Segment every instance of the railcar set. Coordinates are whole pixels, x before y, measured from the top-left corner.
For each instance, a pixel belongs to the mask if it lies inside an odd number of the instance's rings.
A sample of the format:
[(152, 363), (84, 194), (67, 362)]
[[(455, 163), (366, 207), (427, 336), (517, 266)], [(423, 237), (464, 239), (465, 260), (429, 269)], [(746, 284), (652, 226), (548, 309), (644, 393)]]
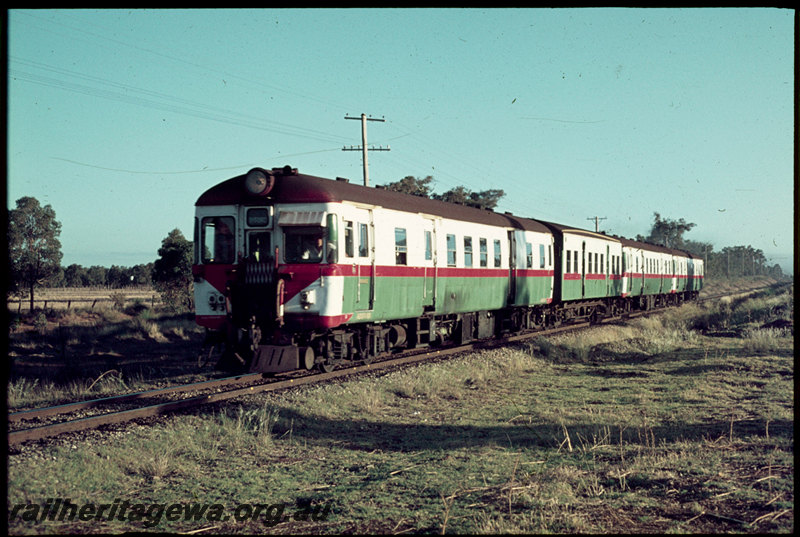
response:
[(538, 220), (357, 185), (339, 177), (334, 180), (301, 174), (288, 167), (268, 169), (256, 168), (211, 187), (196, 201), (194, 285), (196, 322), (207, 329), (209, 341), (225, 345), (219, 366), (268, 373), (317, 368), (327, 371), (343, 363), (367, 360), (400, 350), (461, 343), (580, 320), (595, 320), (628, 312), (678, 304), (696, 298), (703, 285), (703, 260), (686, 252)]

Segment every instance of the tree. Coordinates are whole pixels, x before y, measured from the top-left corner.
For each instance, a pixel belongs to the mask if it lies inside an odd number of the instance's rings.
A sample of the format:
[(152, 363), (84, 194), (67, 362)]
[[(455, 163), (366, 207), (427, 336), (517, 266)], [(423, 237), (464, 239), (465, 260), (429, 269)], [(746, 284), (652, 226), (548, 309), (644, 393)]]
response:
[(112, 264), (107, 273), (107, 284), (112, 288), (120, 288), (129, 286), (131, 281), (130, 274), (130, 269)]
[(9, 258), (12, 289), (16, 290), (23, 286), (28, 289), (31, 312), (34, 307), (34, 289), (59, 271), (62, 257), (60, 240), (61, 225), (55, 218), (55, 212), (49, 204), (42, 207), (37, 199), (32, 197), (22, 197), (16, 201), (16, 208), (9, 212)]
[(434, 194), (432, 197), (437, 200), (485, 209), (494, 209), (500, 200), (505, 194), (503, 190), (499, 189), (491, 189), (478, 192), (473, 192), (462, 186), (458, 186), (440, 195)]
[(88, 278), (88, 282), (89, 286), (105, 286), (107, 283), (107, 277), (108, 269), (104, 267), (98, 265), (94, 265), (89, 268), (87, 272)]
[(637, 240), (643, 241), (672, 248), (681, 248), (683, 245), (683, 234), (695, 227), (695, 223), (688, 223), (682, 218), (679, 220), (662, 219), (658, 212), (654, 212), (655, 221), (648, 236), (644, 237), (637, 235)]
[(182, 311), (191, 310), (193, 306), (193, 278), (191, 270), (193, 259), (193, 243), (185, 238), (180, 230), (176, 228), (162, 241), (162, 245), (158, 252), (159, 257), (153, 264), (152, 279), (155, 289), (161, 293), (164, 303), (176, 311)]
[(451, 189), (442, 194), (434, 194), (430, 185), (434, 180), (432, 176), (428, 176), (422, 179), (412, 176), (407, 176), (402, 179), (382, 186), (386, 190), (408, 194), (432, 199), (447, 202), (485, 209), (494, 209), (506, 193), (500, 189), (490, 189), (478, 192), (473, 192), (462, 185)]
[(152, 281), (151, 276), (153, 268), (153, 263), (146, 264), (139, 264), (131, 268), (131, 276), (133, 277), (132, 284), (135, 285), (151, 285)]
[(83, 287), (88, 285), (89, 278), (86, 269), (80, 265), (76, 264), (72, 264), (64, 269), (65, 282), (67, 287)]
[(427, 198), (431, 196), (432, 192), (432, 189), (430, 185), (433, 181), (433, 176), (428, 176), (422, 179), (411, 176), (407, 176), (399, 181), (382, 185), (383, 188), (390, 191), (399, 192)]

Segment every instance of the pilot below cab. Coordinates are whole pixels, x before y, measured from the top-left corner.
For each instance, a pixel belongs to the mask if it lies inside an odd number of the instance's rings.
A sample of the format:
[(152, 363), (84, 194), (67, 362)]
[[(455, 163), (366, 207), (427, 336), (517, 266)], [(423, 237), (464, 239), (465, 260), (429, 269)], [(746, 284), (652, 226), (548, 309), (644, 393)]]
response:
[[(292, 321), (293, 314), (318, 315), (325, 289), (301, 293), (305, 289), (318, 288), (321, 275), (319, 265), (337, 263), (337, 224), (336, 215), (319, 212), (296, 212), (278, 209), (275, 225), (272, 229), (257, 226), (258, 220), (248, 218), (244, 230), (246, 251), (229, 286), (230, 305), (228, 313), (236, 330), (233, 340), (235, 349), (233, 356), (242, 366), (268, 372), (272, 358), (293, 361), (293, 369), (307, 365), (297, 363), (299, 352), (293, 340), (297, 328)], [(309, 358), (313, 366), (313, 352)], [(248, 217), (253, 209), (249, 208)]]

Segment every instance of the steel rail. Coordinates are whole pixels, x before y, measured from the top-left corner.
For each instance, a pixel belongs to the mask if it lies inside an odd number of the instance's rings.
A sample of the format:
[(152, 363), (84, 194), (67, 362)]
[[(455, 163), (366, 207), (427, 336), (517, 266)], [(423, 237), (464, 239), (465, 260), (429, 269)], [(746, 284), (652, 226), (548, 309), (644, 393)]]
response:
[[(366, 372), (378, 371), (394, 366), (407, 365), (437, 357), (441, 357), (481, 349), (500, 347), (508, 343), (591, 327), (593, 323), (585, 322), (571, 323), (552, 328), (499, 337), (494, 339), (478, 341), (458, 346), (387, 359), (381, 361), (349, 367), (326, 373), (313, 374), (251, 386), (138, 408), (9, 432), (8, 437), (9, 445), (51, 437), (69, 432), (77, 432), (108, 425), (118, 424), (138, 419), (160, 416), (183, 409), (190, 408), (223, 401), (247, 395), (279, 390), (341, 378)], [(659, 307), (652, 310), (628, 312), (619, 316), (602, 319), (594, 325), (612, 323), (649, 314), (669, 311), (669, 307)], [(176, 391), (184, 387), (179, 386), (150, 391), (164, 393), (168, 390)], [(222, 379), (227, 380), (261, 375), (257, 373)], [(219, 381), (204, 381), (195, 384), (212, 384)], [(122, 397), (132, 397), (140, 394), (130, 394)], [(80, 405), (80, 402), (61, 406)], [(718, 297), (706, 297), (705, 300)]]
[(138, 419), (160, 416), (183, 409), (219, 402), (238, 397), (326, 381), (366, 372), (370, 372), (401, 365), (407, 365), (437, 357), (442, 357), (478, 349), (498, 347), (508, 343), (539, 336), (553, 334), (587, 327), (590, 323), (580, 323), (565, 325), (551, 329), (520, 334), (484, 341), (479, 341), (463, 345), (384, 360), (345, 368), (326, 373), (311, 374), (302, 377), (280, 380), (255, 386), (251, 386), (138, 408), (110, 413), (8, 432), (8, 444), (12, 445), (34, 440), (39, 440), (70, 432), (77, 432), (108, 425), (118, 424)]
[(231, 384), (246, 382), (250, 379), (257, 380), (263, 378), (260, 373), (242, 374), (221, 379), (207, 380), (189, 384), (155, 389), (121, 395), (74, 402), (48, 407), (37, 408), (9, 413), (7, 422), (14, 423), (25, 420), (30, 420), (62, 414), (116, 403), (120, 403), (138, 399), (202, 389), (221, 387)]

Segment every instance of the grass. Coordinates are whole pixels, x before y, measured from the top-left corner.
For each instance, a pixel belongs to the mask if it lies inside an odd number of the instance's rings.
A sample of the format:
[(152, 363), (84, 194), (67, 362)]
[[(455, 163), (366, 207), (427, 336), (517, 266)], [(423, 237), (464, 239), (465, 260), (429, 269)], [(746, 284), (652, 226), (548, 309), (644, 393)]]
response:
[[(169, 419), (152, 427), (128, 427), (124, 433), (81, 441), (67, 441), (9, 456), (8, 505), (46, 502), (46, 498), (70, 498), (74, 503), (127, 501), (148, 506), (202, 503), (219, 506), (221, 512), (193, 520), (143, 516), (137, 521), (110, 520), (29, 522), (16, 518), (9, 522), (10, 533), (75, 533), (137, 531), (235, 533), (691, 533), (788, 533), (793, 531), (793, 331), (760, 328), (775, 320), (758, 312), (793, 318), (793, 309), (779, 312), (769, 297), (754, 297), (760, 307), (748, 301), (712, 306), (691, 305), (625, 326), (609, 325), (587, 332), (485, 351), (378, 376), (248, 398)], [(751, 337), (731, 337), (706, 320), (728, 323), (726, 330)], [(264, 515), (252, 519), (259, 505)], [(785, 296), (779, 304), (794, 304)]]
[(190, 315), (172, 315), (137, 302), (120, 309), (108, 303), (89, 309), (50, 309), (12, 316), (9, 343), (10, 370), (7, 402), (10, 409), (56, 404), (72, 400), (136, 391), (163, 384), (165, 379), (172, 379), (176, 382), (202, 374), (197, 368), (197, 354), (203, 334)]

